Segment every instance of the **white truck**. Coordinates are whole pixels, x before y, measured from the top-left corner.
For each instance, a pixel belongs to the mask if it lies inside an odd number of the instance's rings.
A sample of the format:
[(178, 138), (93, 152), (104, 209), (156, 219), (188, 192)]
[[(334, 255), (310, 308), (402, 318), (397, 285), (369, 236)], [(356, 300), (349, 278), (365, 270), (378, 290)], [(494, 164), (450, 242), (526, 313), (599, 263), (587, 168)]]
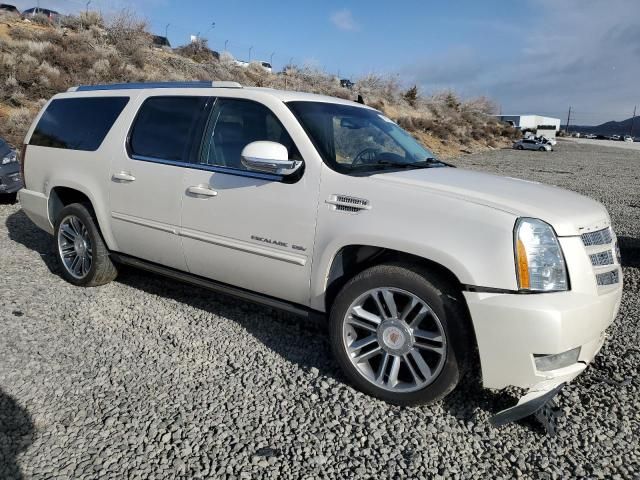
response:
[(604, 344), (605, 331), (618, 312), (622, 289), (620, 258), (608, 213), (599, 202), (552, 186), (455, 168), (440, 161), (380, 111), (354, 102), (311, 94), (241, 86), (231, 82), (184, 82), (175, 83), (80, 86), (52, 98), (42, 109), (27, 133), (21, 155), (25, 186), (18, 194), (22, 207), (35, 224), (52, 234), (64, 278), (77, 286), (94, 287), (115, 280), (119, 264), (126, 264), (303, 315), (327, 315), (332, 349), (347, 378), (361, 391), (395, 404), (412, 405), (440, 400), (454, 389), (465, 372), (479, 373), (486, 388), (521, 387), (528, 390), (519, 403), (496, 419), (497, 424), (537, 411), (565, 384), (582, 372)]

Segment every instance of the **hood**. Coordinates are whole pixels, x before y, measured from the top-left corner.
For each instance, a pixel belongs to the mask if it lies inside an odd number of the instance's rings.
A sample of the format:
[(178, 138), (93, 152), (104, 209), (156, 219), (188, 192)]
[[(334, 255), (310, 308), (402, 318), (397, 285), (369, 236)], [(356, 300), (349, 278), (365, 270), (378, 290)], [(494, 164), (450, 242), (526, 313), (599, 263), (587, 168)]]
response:
[(519, 217), (527, 217), (538, 218), (552, 225), (558, 236), (573, 236), (607, 227), (610, 223), (608, 214), (603, 205), (592, 199), (570, 191), (540, 183), (456, 168), (429, 168), (376, 174), (371, 177), (376, 180), (410, 186), (454, 197), (511, 213)]

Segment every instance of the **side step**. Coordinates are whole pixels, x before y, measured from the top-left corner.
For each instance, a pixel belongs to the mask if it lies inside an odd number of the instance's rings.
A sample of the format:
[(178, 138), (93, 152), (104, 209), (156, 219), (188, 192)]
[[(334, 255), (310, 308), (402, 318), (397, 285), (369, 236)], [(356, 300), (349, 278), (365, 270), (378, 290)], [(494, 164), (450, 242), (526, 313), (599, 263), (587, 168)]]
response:
[(110, 252), (110, 257), (115, 261), (119, 263), (171, 278), (200, 287), (224, 294), (243, 299), (248, 301), (291, 313), (303, 317), (308, 318), (315, 314), (322, 315), (303, 306), (264, 295), (237, 287), (218, 282), (202, 277), (174, 269), (116, 252)]

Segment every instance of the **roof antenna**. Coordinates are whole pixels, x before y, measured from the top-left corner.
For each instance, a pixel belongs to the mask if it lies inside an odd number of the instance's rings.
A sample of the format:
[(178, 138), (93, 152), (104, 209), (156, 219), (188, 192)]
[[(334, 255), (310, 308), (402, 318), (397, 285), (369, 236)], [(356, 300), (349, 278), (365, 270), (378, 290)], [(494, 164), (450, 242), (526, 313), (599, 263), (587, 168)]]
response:
[(362, 95), (359, 94), (357, 99), (357, 103), (364, 105), (365, 105), (364, 99), (363, 99)]

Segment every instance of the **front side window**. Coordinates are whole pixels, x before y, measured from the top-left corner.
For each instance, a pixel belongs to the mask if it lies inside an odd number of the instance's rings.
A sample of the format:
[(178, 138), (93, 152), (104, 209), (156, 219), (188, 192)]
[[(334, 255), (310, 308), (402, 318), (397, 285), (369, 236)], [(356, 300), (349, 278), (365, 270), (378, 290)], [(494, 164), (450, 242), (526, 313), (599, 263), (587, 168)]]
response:
[(290, 159), (302, 160), (292, 139), (284, 127), (270, 109), (259, 103), (250, 100), (219, 98), (212, 110), (199, 157), (199, 163), (203, 165), (224, 167), (240, 170), (246, 170), (241, 161), (241, 153), (244, 147), (253, 141), (270, 141), (280, 143), (288, 149)]
[(170, 161), (186, 161), (191, 137), (206, 103), (209, 97), (183, 96), (149, 97), (141, 107), (130, 135), (130, 149), (133, 156), (137, 156)]
[(55, 148), (85, 151), (94, 151), (98, 149), (118, 117), (128, 102), (130, 97), (85, 97), (81, 98), (69, 98), (53, 100), (41, 117), (28, 144), (33, 145)]
[(309, 135), (326, 163), (332, 168), (343, 173), (363, 172), (391, 168), (407, 168), (446, 165), (433, 159), (434, 155), (395, 123), (376, 110), (361, 107), (338, 104), (317, 102), (289, 102), (289, 106)]

